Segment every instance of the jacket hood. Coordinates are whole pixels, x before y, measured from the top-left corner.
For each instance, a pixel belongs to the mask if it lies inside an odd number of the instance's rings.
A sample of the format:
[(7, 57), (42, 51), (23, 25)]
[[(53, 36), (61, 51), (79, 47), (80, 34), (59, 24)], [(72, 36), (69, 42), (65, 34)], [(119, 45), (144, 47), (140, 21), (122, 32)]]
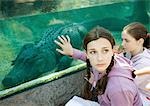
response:
[(132, 65), (133, 65), (132, 61), (130, 61), (130, 60), (126, 58), (121, 55), (117, 54), (115, 54), (114, 59), (115, 63), (114, 61), (114, 67), (113, 65), (112, 69), (109, 74), (108, 77), (112, 77), (116, 76), (123, 77), (130, 79), (132, 79), (133, 81), (132, 72), (133, 71), (135, 70)]
[(144, 51), (142, 53), (138, 54), (135, 56), (131, 58), (131, 60), (133, 63), (133, 68), (134, 66), (137, 70), (140, 69), (147, 67), (149, 67), (150, 65), (150, 50), (145, 48), (144, 47)]
[(150, 50), (145, 48), (144, 47), (144, 51), (143, 52), (138, 54), (135, 56), (131, 58), (131, 60), (136, 61), (142, 57), (145, 58), (150, 59)]
[[(132, 73), (132, 71), (136, 70), (132, 67), (132, 61), (130, 61), (130, 60), (126, 58), (121, 55), (117, 54), (115, 54), (114, 57), (114, 66), (113, 66), (111, 71), (109, 72), (108, 77), (114, 77), (118, 76), (119, 77), (123, 77), (133, 80)], [(92, 84), (94, 88), (95, 87), (98, 80), (106, 74), (104, 73), (102, 74), (98, 72), (98, 71), (93, 68), (92, 69), (94, 76), (94, 80)]]

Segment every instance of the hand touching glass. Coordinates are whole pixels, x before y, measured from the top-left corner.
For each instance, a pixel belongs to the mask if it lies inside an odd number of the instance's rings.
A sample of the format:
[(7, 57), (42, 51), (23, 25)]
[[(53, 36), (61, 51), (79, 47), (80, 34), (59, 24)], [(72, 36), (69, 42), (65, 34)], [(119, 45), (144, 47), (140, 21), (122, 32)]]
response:
[(54, 41), (57, 45), (61, 47), (61, 49), (56, 48), (58, 49), (55, 50), (62, 54), (65, 55), (72, 56), (73, 54), (73, 48), (70, 42), (70, 40), (69, 36), (66, 36), (66, 37), (62, 35), (63, 36), (58, 36), (59, 41), (56, 40)]

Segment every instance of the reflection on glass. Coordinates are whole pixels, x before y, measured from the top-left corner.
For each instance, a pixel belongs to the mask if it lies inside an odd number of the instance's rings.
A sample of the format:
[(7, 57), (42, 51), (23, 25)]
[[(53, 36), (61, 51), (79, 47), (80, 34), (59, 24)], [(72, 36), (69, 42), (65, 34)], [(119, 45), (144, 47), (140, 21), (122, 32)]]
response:
[(115, 3), (120, 2), (129, 1), (127, 0), (116, 0), (115, 2), (112, 0), (68, 0), (70, 1), (66, 0), (0, 0), (1, 14), (0, 16), (1, 18), (6, 17), (20, 16), (25, 15), (32, 15), (44, 13), (50, 12), (54, 12), (70, 10), (75, 9), (89, 7), (103, 5)]

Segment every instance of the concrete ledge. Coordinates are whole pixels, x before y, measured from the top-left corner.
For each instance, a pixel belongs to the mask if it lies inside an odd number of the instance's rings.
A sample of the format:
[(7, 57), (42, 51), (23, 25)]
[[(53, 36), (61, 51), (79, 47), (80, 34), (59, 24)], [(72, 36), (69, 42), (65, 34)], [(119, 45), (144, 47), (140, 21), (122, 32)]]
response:
[(11, 96), (6, 98), (1, 99), (0, 102), (0, 106), (64, 106), (64, 105), (72, 96), (76, 95), (80, 95), (81, 93), (81, 91), (85, 82), (85, 80), (83, 78), (85, 74), (85, 70), (84, 70), (77, 72), (70, 75), (66, 76), (63, 77), (48, 83), (25, 91)]

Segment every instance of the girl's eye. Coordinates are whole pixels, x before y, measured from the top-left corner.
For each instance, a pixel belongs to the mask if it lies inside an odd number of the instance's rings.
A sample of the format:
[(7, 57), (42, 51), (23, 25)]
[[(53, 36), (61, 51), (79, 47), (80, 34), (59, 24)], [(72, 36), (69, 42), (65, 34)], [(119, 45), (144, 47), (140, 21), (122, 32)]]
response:
[(104, 52), (102, 53), (105, 53), (110, 52), (108, 51), (110, 50), (106, 49), (102, 51)]
[(122, 39), (122, 43), (123, 41), (127, 43), (130, 41), (127, 39)]
[(125, 42), (129, 43), (128, 42), (130, 41), (126, 39), (125, 38)]
[(97, 52), (95, 51), (90, 51), (90, 54), (95, 54)]

